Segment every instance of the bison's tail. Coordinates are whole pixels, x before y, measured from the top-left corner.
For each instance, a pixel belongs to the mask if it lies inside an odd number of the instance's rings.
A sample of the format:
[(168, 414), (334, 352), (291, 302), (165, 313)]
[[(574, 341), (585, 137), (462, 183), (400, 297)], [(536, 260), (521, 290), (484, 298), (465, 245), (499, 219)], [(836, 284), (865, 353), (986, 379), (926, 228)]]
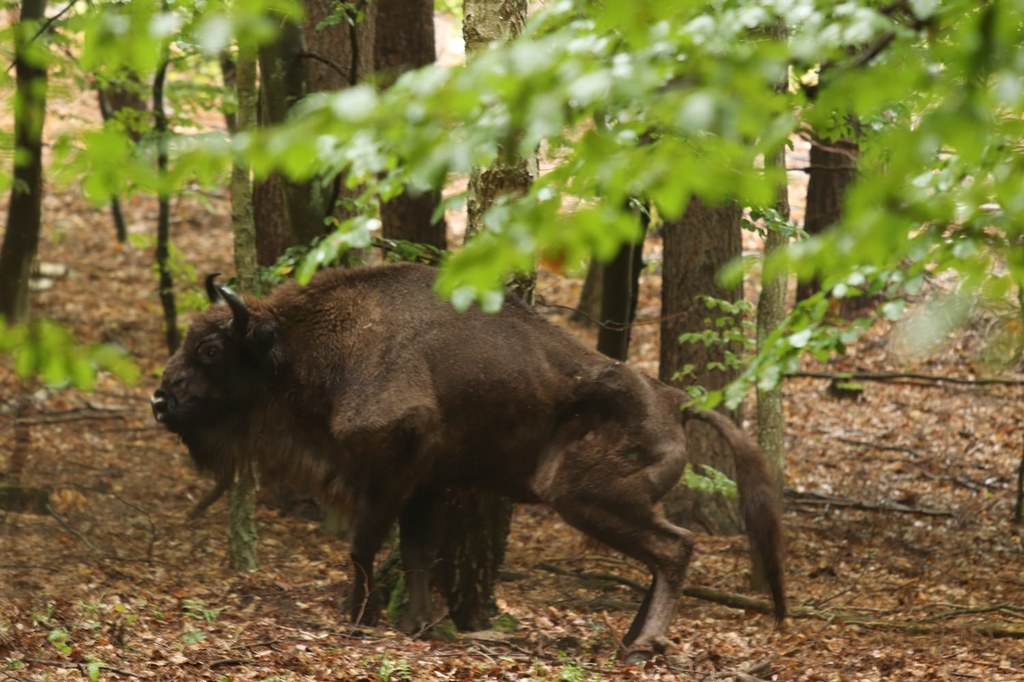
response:
[(696, 419), (712, 426), (727, 440), (734, 453), (737, 483), (748, 536), (754, 553), (759, 560), (774, 604), (774, 615), (777, 624), (781, 624), (786, 615), (783, 560), (783, 541), (780, 510), (780, 504), (774, 491), (763, 452), (754, 440), (726, 416), (714, 411), (701, 411), (686, 409), (683, 420)]

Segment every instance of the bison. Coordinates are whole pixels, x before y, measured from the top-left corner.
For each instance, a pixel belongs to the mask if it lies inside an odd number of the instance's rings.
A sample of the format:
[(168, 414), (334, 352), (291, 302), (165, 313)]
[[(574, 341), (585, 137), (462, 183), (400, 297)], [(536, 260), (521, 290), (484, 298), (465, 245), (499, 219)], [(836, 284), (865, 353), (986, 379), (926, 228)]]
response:
[(351, 512), (352, 618), (374, 619), (373, 609), (367, 610), (375, 558), (393, 524), (398, 521), (401, 553), (410, 593), (409, 622), (418, 625), (430, 622), (428, 571), (433, 554), (423, 526), (446, 489), (459, 486), (485, 487), (522, 502), (547, 504), (574, 528), (648, 566), (654, 576), (645, 598), (623, 641), (632, 656), (661, 651), (694, 546), (694, 536), (666, 519), (658, 501), (679, 481), (687, 460), (683, 425), (692, 418), (709, 423), (724, 435), (733, 449), (745, 523), (773, 596), (776, 620), (785, 616), (780, 515), (761, 451), (736, 425), (719, 413), (680, 408), (686, 395), (592, 350), (511, 297), (497, 315), (474, 309), (460, 313), (433, 293), (435, 270), (422, 265), (398, 264), (373, 268), (323, 270), (304, 287), (286, 283), (263, 299), (245, 300), (207, 279), (208, 295), (215, 304), (194, 321), (180, 349), (171, 358), (151, 404), (156, 420), (182, 439), (198, 469), (211, 471), (222, 488), (245, 458), (254, 458), (263, 474), (310, 491), (328, 505), (347, 505)]

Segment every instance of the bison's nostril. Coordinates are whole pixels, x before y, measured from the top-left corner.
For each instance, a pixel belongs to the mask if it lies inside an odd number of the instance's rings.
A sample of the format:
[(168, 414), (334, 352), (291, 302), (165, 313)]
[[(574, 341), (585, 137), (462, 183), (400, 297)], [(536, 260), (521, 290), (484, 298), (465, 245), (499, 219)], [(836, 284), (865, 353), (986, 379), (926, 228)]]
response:
[(159, 389), (154, 392), (150, 399), (151, 408), (153, 412), (154, 416), (157, 421), (162, 421), (164, 417), (170, 409), (174, 401), (173, 396), (168, 392), (163, 389)]

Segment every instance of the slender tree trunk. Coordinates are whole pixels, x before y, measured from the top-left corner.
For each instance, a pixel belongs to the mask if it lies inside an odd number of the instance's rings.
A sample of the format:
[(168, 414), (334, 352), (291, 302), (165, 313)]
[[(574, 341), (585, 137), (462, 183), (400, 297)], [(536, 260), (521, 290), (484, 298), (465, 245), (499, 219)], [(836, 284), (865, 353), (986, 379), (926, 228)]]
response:
[[(260, 484), (256, 463), (248, 458), (239, 464), (229, 494), (229, 524), (228, 533), (229, 563), (234, 570), (253, 571), (258, 568), (258, 532), (255, 515), (255, 499)], [(237, 287), (242, 294), (258, 294), (259, 283), (252, 201), (252, 189), (249, 166), (242, 159), (236, 159), (232, 167), (231, 186), (232, 216)], [(256, 60), (254, 52), (245, 46), (240, 46), (234, 77), (238, 106), (235, 116), (236, 133), (255, 127), (258, 96), (256, 89)]]
[(46, 51), (31, 44), (38, 24), (45, 16), (46, 0), (23, 0), (18, 24), (15, 28), (15, 65), (16, 79), (14, 137), (15, 148), (13, 177), (4, 239), (0, 252), (0, 316), (10, 323), (25, 321), (28, 316), (28, 292), (32, 263), (37, 252), (41, 226), (42, 168), (42, 141), (47, 91)]
[[(698, 332), (709, 328), (708, 321), (718, 315), (709, 309), (701, 298), (707, 296), (734, 302), (740, 299), (740, 288), (723, 288), (716, 279), (722, 266), (741, 254), (741, 209), (733, 203), (711, 208), (694, 197), (681, 219), (664, 223), (664, 261), (659, 376), (661, 380), (681, 386), (698, 385), (710, 390), (721, 389), (737, 376), (737, 369), (709, 369), (709, 363), (724, 363), (726, 348), (716, 344), (706, 346), (701, 343), (679, 344), (678, 339), (683, 332)], [(683, 486), (677, 486), (665, 500), (666, 511), (674, 521), (716, 533), (736, 533), (740, 531), (740, 515), (736, 501), (718, 494), (704, 495)], [(687, 428), (688, 448), (691, 462), (697, 467), (706, 464), (734, 479), (735, 473), (731, 451), (716, 432), (702, 424), (691, 421)], [(674, 377), (687, 364), (693, 365), (693, 374), (680, 381)]]
[(622, 361), (628, 360), (631, 326), (635, 316), (639, 290), (639, 278), (643, 265), (643, 245), (647, 230), (648, 216), (646, 212), (641, 212), (640, 217), (643, 226), (641, 235), (636, 242), (623, 244), (613, 259), (607, 263), (602, 264), (600, 326), (598, 331), (597, 350), (612, 358)]
[(571, 322), (588, 326), (593, 326), (600, 321), (601, 311), (601, 302), (603, 295), (603, 281), (604, 271), (603, 264), (597, 259), (592, 257), (589, 263), (576, 309), (570, 316)]
[[(256, 256), (256, 239), (252, 201), (252, 185), (249, 166), (237, 158), (232, 168), (231, 184), (232, 220), (234, 231), (234, 251), (238, 288), (243, 294), (259, 294), (259, 268)], [(258, 95), (256, 87), (256, 59), (250, 50), (244, 48), (239, 51), (234, 80), (238, 107), (235, 117), (235, 126), (238, 133), (255, 128), (258, 103)]]
[[(165, 187), (158, 196), (158, 211), (156, 257), (158, 269), (159, 296), (164, 314), (165, 338), (169, 353), (173, 354), (180, 344), (180, 330), (178, 329), (176, 303), (170, 266), (170, 214), (169, 197)], [(156, 137), (158, 174), (162, 177), (166, 175), (168, 163), (168, 124), (163, 101), (166, 74), (169, 64), (165, 46), (163, 59), (155, 75), (153, 84), (154, 132)]]
[[(857, 176), (856, 166), (859, 153), (858, 143), (847, 139), (829, 140), (814, 136), (811, 140), (809, 177), (807, 191), (804, 230), (811, 235), (820, 234), (839, 221), (842, 215), (846, 192)], [(820, 281), (800, 282), (797, 287), (797, 300), (802, 300), (817, 292), (820, 288)]]
[[(509, 500), (493, 493), (469, 490), (455, 490), (446, 494), (445, 503), (439, 514), (443, 535), (437, 571), (442, 590), (448, 599), (450, 615), (459, 630), (484, 629), (496, 610), (493, 593), (498, 570), (504, 558), (512, 506)], [(464, 35), (468, 56), (492, 40), (508, 39), (520, 33), (526, 17), (527, 3), (523, 0), (500, 2), (481, 0), (464, 0)], [(474, 171), (471, 177), (467, 239), (480, 230), (482, 214), (500, 195), (525, 192), (533, 180), (526, 160), (507, 158), (490, 168)], [(512, 287), (526, 300), (532, 301), (531, 278), (525, 278)]]

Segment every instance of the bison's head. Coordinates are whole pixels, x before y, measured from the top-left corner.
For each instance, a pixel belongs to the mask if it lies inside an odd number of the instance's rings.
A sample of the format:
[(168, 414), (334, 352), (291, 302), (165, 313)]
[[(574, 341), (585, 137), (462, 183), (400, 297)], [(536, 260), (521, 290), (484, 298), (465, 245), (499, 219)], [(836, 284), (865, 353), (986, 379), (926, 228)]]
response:
[(207, 293), (213, 305), (193, 323), (182, 345), (168, 362), (160, 386), (150, 399), (154, 417), (169, 430), (180, 435), (200, 468), (217, 472), (228, 463), (214, 462), (234, 432), (236, 437), (243, 436), (254, 409), (267, 390), (270, 353), (276, 329), (272, 321), (258, 320), (243, 301), (229, 289), (215, 284), (212, 274), (206, 281)]

